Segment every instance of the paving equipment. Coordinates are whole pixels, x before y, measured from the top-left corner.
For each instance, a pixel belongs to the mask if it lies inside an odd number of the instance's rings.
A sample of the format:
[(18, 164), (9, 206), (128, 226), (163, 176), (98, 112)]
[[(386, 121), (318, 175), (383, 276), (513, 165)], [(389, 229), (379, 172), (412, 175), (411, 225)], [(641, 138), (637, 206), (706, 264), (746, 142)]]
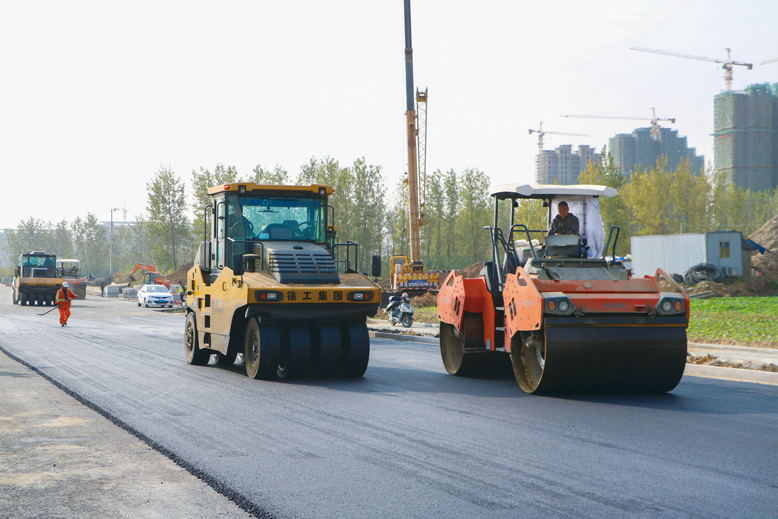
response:
[(231, 183), (208, 189), (210, 200), (205, 216), (204, 239), (199, 247), (194, 266), (187, 274), (185, 346), (186, 360), (192, 364), (205, 365), (212, 353), (218, 353), (219, 364), (232, 365), (238, 353), (242, 353), (248, 377), (268, 379), (311, 375), (361, 377), (367, 368), (370, 349), (365, 317), (375, 315), (381, 300), (380, 288), (357, 270), (358, 244), (351, 241), (336, 243), (334, 212), (327, 202), (334, 189), (325, 185), (289, 186)]
[(13, 304), (47, 306), (53, 305), (57, 290), (61, 287), (64, 280), (58, 275), (56, 265), (56, 255), (38, 251), (20, 254), (19, 263), (15, 270), (13, 281), (13, 294), (12, 298)]
[(142, 285), (159, 285), (170, 286), (170, 281), (163, 277), (156, 269), (154, 265), (137, 263), (128, 276), (130, 282), (135, 282), (134, 274), (140, 270), (142, 273)]
[(86, 298), (86, 294), (87, 278), (80, 275), (80, 260), (76, 259), (62, 259), (58, 258), (56, 261), (58, 276), (67, 281), (70, 289), (78, 298), (82, 300)]
[[(578, 391), (620, 391), (663, 392), (672, 390), (682, 378), (686, 360), (689, 299), (679, 285), (665, 271), (657, 270), (656, 275), (631, 279), (623, 265), (614, 259), (620, 228), (611, 227), (605, 247), (602, 222), (599, 212), (599, 197), (616, 196), (616, 190), (610, 187), (587, 185), (513, 185), (500, 187), (490, 195), (494, 198), (494, 222), (488, 229), (491, 235), (492, 255), (477, 278), (466, 278), (452, 270), (441, 286), (438, 298), (441, 355), (446, 371), (453, 375), (480, 375), (507, 370), (510, 366), (521, 389), (528, 393), (552, 393)], [(559, 201), (566, 200), (572, 213), (579, 217), (582, 235), (547, 235), (542, 246), (534, 247), (531, 235), (545, 235), (545, 230), (533, 230), (514, 222), (519, 199), (542, 199), (549, 208), (549, 223)], [(519, 236), (529, 245), (525, 251), (515, 245)], [(500, 214), (500, 206), (509, 207), (509, 216)], [(498, 224), (508, 220), (510, 226), (505, 232)]]

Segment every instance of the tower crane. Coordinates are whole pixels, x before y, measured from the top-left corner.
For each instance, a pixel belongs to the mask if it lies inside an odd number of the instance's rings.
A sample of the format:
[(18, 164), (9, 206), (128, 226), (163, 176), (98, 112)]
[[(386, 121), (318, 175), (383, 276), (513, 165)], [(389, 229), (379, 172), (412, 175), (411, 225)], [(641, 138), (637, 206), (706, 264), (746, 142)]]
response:
[(764, 65), (776, 62), (778, 62), (778, 57), (774, 58), (773, 58), (765, 60), (760, 63), (760, 65)]
[(537, 129), (529, 129), (528, 132), (530, 134), (536, 133), (538, 136), (538, 149), (540, 154), (543, 150), (543, 140), (545, 135), (556, 135), (571, 136), (588, 137), (588, 135), (586, 134), (563, 132), (551, 131), (543, 129), (543, 123), (544, 122), (540, 121)]
[(651, 107), (652, 115), (650, 118), (635, 116), (609, 115), (587, 114), (561, 114), (561, 117), (572, 118), (612, 119), (629, 120), (649, 121), (651, 130), (650, 130), (652, 138), (656, 140), (659, 138), (660, 122), (668, 122), (672, 124), (676, 122), (676, 118), (663, 118), (657, 117), (655, 108)]
[(741, 66), (745, 67), (749, 70), (753, 69), (753, 64), (744, 62), (735, 61), (731, 59), (731, 49), (727, 47), (726, 51), (727, 55), (726, 59), (715, 58), (685, 54), (676, 52), (632, 46), (631, 50), (639, 51), (697, 60), (706, 61), (721, 64), (724, 71), (725, 90), (728, 91), (732, 90), (733, 70), (733, 66)]
[(390, 271), (393, 291), (425, 291), (438, 288), (439, 274), (435, 272), (425, 272), (421, 255), (421, 226), (425, 224), (421, 210), (422, 209), (426, 179), (427, 117), (428, 92), (415, 89), (413, 74), (413, 59), (410, 0), (404, 0), (405, 62), (406, 112), (406, 127), (408, 171), (407, 177), (409, 209), (409, 256), (393, 255), (390, 259)]

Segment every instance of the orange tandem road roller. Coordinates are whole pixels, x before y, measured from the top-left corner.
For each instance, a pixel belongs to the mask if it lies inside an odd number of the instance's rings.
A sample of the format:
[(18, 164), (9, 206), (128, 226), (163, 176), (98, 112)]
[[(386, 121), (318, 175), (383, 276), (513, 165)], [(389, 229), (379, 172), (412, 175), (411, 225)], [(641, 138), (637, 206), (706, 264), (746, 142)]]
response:
[[(615, 255), (620, 227), (611, 227), (606, 241), (599, 209), (599, 198), (616, 196), (615, 188), (593, 185), (512, 185), (499, 187), (492, 195), (495, 201), (493, 226), (487, 227), (491, 237), (492, 260), (486, 262), (478, 278), (466, 278), (452, 270), (442, 284), (438, 297), (441, 355), (446, 370), (451, 375), (480, 376), (511, 369), (521, 389), (527, 393), (563, 393), (589, 391), (622, 392), (667, 392), (678, 386), (686, 363), (689, 299), (680, 286), (666, 273), (658, 269), (655, 275), (634, 279)], [(560, 202), (578, 219), (579, 234), (559, 234), (515, 224), (515, 214), (519, 199), (542, 199), (548, 210), (549, 225), (557, 215)], [(507, 233), (497, 224), (502, 221), (511, 222)], [(507, 206), (510, 215), (500, 215), (500, 208)]]

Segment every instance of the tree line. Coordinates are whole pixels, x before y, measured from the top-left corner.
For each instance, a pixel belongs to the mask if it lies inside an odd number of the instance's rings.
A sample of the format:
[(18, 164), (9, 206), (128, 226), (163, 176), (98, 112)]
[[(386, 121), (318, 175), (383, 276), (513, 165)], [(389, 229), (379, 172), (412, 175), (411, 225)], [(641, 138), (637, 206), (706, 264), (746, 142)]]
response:
[[(330, 201), (334, 211), (339, 241), (353, 240), (359, 243), (359, 267), (367, 272), (372, 254), (381, 255), (385, 261), (393, 254), (408, 254), (407, 185), (403, 179), (388, 192), (382, 168), (361, 157), (346, 165), (331, 157), (309, 159), (294, 176), (281, 166), (267, 167), (260, 165), (243, 174), (233, 166), (221, 164), (194, 169), (185, 180), (169, 167), (161, 167), (146, 185), (147, 197), (145, 212), (130, 224), (115, 225), (113, 235), (113, 272), (127, 271), (136, 263), (153, 263), (163, 274), (191, 264), (197, 244), (202, 238), (208, 186), (241, 181), (262, 184), (328, 184), (336, 190)], [(629, 253), (629, 236), (733, 229), (749, 234), (778, 212), (778, 192), (749, 192), (730, 186), (723, 177), (693, 174), (685, 161), (672, 171), (662, 159), (652, 168), (635, 170), (630, 176), (620, 175), (609, 158), (602, 164), (590, 163), (578, 182), (612, 186), (620, 192), (618, 197), (600, 200), (605, 226), (618, 225), (623, 229), (617, 253)], [(490, 179), (485, 172), (474, 168), (433, 172), (426, 179), (423, 200), (422, 254), (428, 269), (458, 268), (489, 258), (490, 237), (483, 227), (492, 223), (492, 202), (489, 195)], [(109, 274), (109, 229), (96, 215), (89, 213), (72, 221), (47, 222), (34, 218), (24, 220), (14, 229), (6, 232), (9, 259), (14, 265), (20, 252), (40, 250), (82, 260), (82, 273), (102, 277)], [(540, 201), (524, 200), (516, 209), (516, 222), (536, 228), (546, 228), (545, 209)]]

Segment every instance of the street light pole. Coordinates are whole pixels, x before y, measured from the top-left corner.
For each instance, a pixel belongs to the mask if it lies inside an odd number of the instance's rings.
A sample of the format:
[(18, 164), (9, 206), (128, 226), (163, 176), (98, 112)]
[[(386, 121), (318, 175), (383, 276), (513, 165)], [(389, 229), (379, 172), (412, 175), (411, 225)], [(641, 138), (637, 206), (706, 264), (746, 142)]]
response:
[(120, 208), (110, 208), (110, 227), (109, 250), (109, 278), (112, 278), (113, 272), (112, 260), (113, 252), (113, 215), (114, 211), (120, 210)]

